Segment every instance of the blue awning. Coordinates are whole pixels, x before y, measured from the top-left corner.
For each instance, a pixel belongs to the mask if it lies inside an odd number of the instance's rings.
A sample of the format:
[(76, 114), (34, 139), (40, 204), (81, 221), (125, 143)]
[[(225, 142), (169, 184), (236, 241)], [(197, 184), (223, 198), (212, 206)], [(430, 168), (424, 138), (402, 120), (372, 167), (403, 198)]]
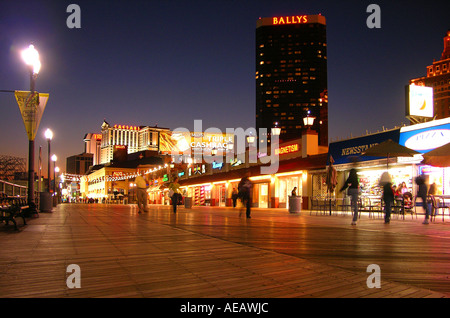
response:
[(392, 130), (350, 139), (337, 142), (330, 143), (329, 148), (329, 154), (327, 164), (328, 166), (330, 156), (332, 156), (335, 164), (342, 164), (351, 163), (353, 158), (358, 158), (359, 161), (366, 161), (379, 159), (384, 157), (379, 157), (361, 156), (362, 153), (371, 147), (384, 141), (390, 139), (398, 143), (400, 136), (400, 128)]

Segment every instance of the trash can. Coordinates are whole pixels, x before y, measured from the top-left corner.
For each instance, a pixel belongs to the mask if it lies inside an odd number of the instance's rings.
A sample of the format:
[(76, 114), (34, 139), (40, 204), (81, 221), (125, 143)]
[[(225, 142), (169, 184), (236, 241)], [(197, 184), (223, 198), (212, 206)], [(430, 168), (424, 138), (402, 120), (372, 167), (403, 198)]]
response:
[(301, 211), (302, 197), (300, 196), (289, 196), (289, 213), (300, 213)]
[(52, 197), (50, 193), (48, 192), (40, 192), (39, 201), (39, 210), (42, 212), (50, 212), (52, 211), (53, 203)]
[(185, 196), (184, 201), (185, 208), (191, 209), (192, 207), (192, 197), (186, 197)]

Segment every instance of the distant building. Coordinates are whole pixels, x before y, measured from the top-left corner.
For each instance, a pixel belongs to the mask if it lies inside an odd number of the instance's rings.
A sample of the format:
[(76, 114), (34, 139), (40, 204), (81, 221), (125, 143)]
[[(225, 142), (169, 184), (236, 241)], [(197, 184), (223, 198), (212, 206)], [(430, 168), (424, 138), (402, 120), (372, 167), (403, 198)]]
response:
[(100, 164), (100, 156), (101, 152), (100, 151), (102, 135), (97, 133), (87, 133), (84, 138), (85, 146), (85, 153), (89, 153), (93, 154), (93, 165), (97, 165)]
[(442, 119), (450, 116), (450, 43), (450, 30), (448, 30), (444, 39), (444, 48), (439, 61), (434, 60), (432, 65), (427, 66), (427, 75), (423, 77), (411, 79), (409, 83), (421, 86), (433, 87), (434, 111), (435, 119)]
[(93, 166), (93, 161), (94, 155), (91, 153), (84, 153), (76, 155), (67, 158), (66, 161), (66, 173), (71, 174), (79, 175), (83, 175), (88, 171), (91, 166)]
[(21, 179), (25, 176), (25, 180), (27, 180), (28, 173), (27, 170), (27, 159), (23, 158), (5, 155), (0, 155), (0, 180), (4, 180), (9, 181)]
[(284, 140), (300, 138), (305, 130), (304, 117), (316, 117), (311, 129), (318, 133), (319, 146), (328, 146), (328, 106), (327, 83), (327, 54), (326, 21), (325, 17), (321, 15), (302, 15), (300, 16), (292, 16), (261, 18), (257, 21), (256, 38), (256, 129), (266, 128), (269, 133), (276, 123), (281, 130), (280, 139)]
[(114, 151), (117, 150), (117, 146), (126, 146), (128, 154), (149, 150), (152, 151), (159, 151), (160, 143), (160, 133), (170, 133), (170, 129), (153, 126), (147, 126), (111, 125), (107, 122), (103, 121), (101, 128), (100, 159), (100, 164), (110, 163), (114, 157)]

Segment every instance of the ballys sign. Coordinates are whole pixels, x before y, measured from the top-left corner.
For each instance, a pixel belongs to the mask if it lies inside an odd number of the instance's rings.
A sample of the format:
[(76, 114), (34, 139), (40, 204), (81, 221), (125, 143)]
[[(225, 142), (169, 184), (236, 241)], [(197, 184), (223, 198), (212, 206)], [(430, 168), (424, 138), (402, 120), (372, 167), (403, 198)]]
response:
[(434, 149), (450, 142), (450, 129), (437, 129), (433, 130), (430, 130), (418, 133), (408, 138), (405, 142), (405, 146), (411, 149), (418, 151), (424, 151)]

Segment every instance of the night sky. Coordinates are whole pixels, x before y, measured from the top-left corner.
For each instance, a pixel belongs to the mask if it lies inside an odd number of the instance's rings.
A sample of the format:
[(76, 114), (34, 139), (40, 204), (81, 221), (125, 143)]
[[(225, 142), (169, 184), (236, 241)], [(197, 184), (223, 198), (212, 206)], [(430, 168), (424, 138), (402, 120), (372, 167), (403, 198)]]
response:
[[(98, 133), (104, 118), (111, 124), (140, 125), (156, 125), (173, 129), (184, 126), (192, 131), (195, 119), (203, 119), (203, 130), (212, 127), (222, 129), (255, 127), (255, 31), (257, 18), (262, 17), (313, 14), (323, 14), (327, 20), (329, 115), (329, 141), (357, 136), (406, 123), (404, 88), (410, 79), (426, 75), (426, 66), (439, 59), (443, 49), (443, 37), (449, 28), (449, 1), (356, 1), (212, 0), (207, 1), (145, 0), (81, 1), (77, 0), (29, 1), (0, 0), (0, 90), (29, 90), (29, 76), (19, 52), (32, 42), (40, 52), (42, 65), (35, 90), (50, 95), (35, 141), (36, 155), (41, 145), (46, 163), (47, 144), (43, 135), (47, 127), (53, 130), (52, 152), (59, 157), (58, 164), (64, 171), (66, 157), (84, 152), (83, 136), (89, 132)], [(28, 158), (28, 140), (18, 106), (13, 93), (0, 93), (0, 154)], [(81, 9), (81, 29), (69, 29), (66, 24), (67, 5), (77, 3)], [(377, 3), (381, 9), (381, 29), (369, 29), (366, 24), (367, 5)]]

